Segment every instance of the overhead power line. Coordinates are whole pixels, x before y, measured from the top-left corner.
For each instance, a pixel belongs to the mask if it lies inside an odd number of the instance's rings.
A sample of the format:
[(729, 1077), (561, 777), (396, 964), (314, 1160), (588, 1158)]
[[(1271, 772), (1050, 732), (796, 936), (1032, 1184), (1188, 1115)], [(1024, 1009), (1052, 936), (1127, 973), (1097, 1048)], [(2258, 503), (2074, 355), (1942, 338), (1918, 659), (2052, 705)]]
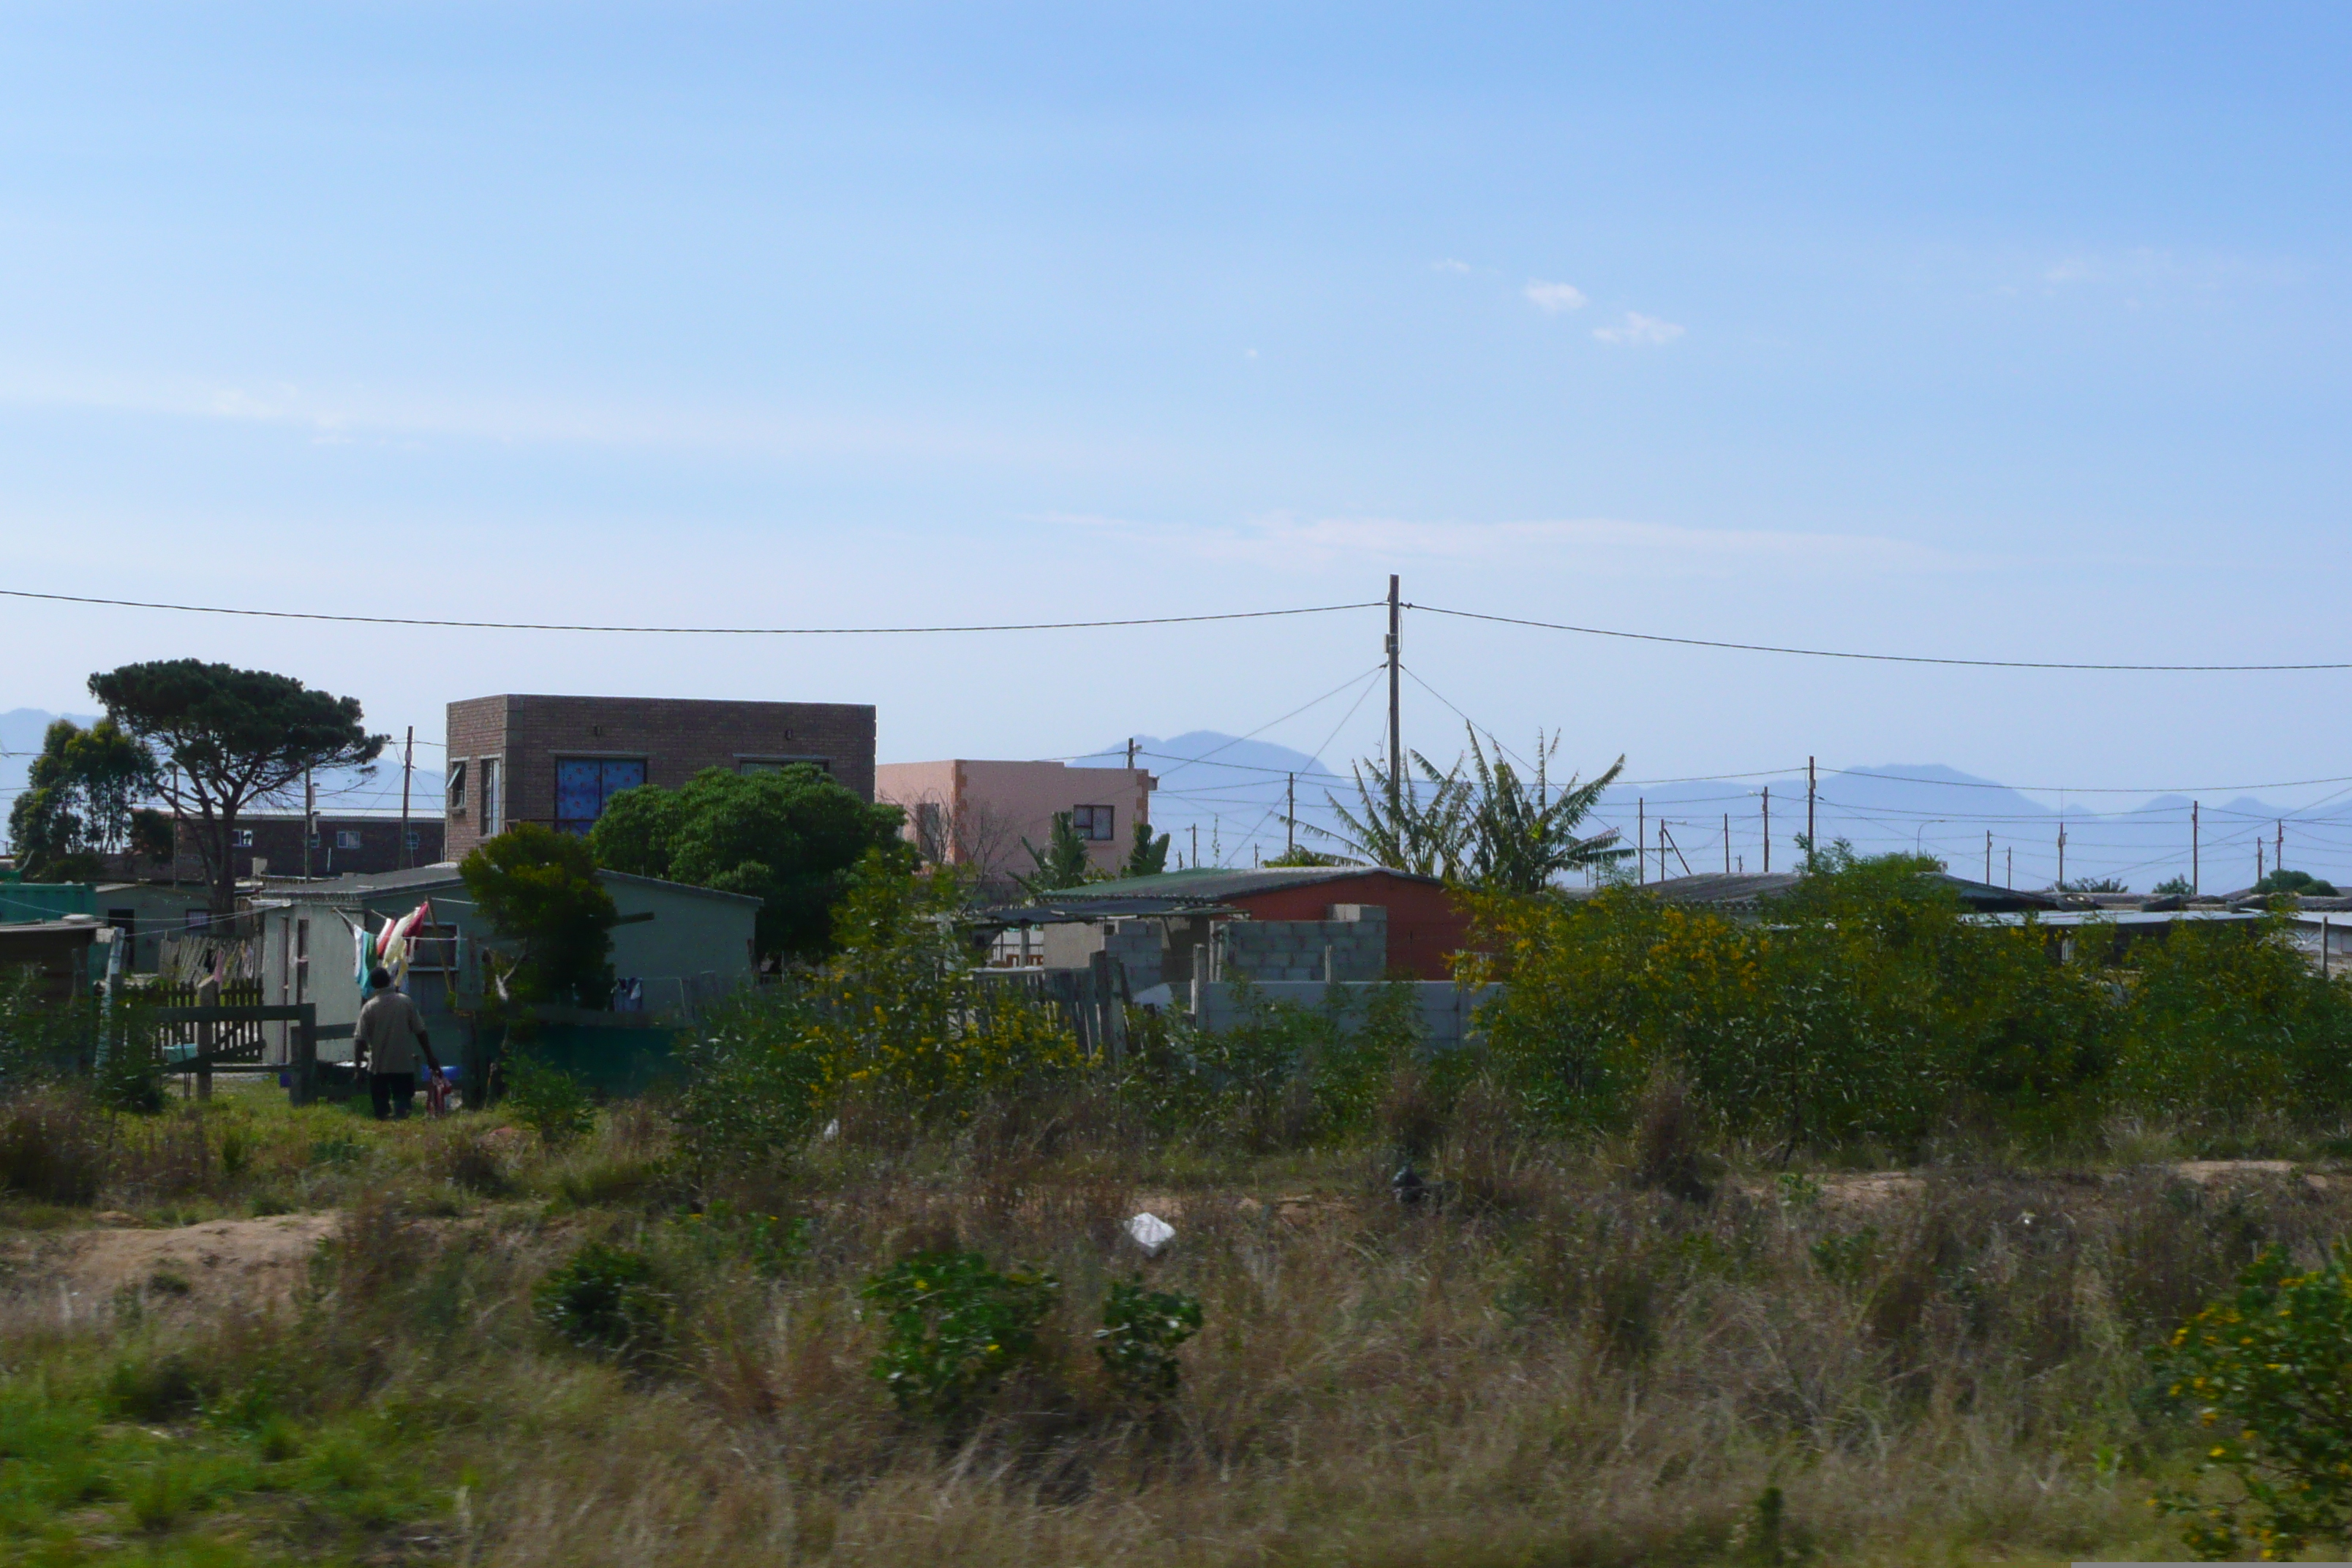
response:
[[(1328, 614), (1388, 606), (1385, 600), (1253, 611), (1055, 622), (880, 626), (698, 626), (504, 622), (354, 615), (152, 602), (0, 588), (0, 595), (48, 602), (233, 616), (436, 628), (646, 635), (779, 637), (932, 635), (1075, 630), (1208, 623)], [(1801, 657), (1968, 668), (2100, 672), (2192, 673), (2260, 673), (2352, 670), (2352, 661), (2233, 664), (2183, 664), (2004, 659), (1840, 650), (1728, 641), (1559, 623), (1408, 602), (1400, 606), (1445, 616), (1588, 636), (1677, 646)]]
[(1314, 615), (1385, 606), (1385, 601), (1198, 615), (1063, 622), (882, 626), (813, 626), (793, 627), (652, 626), (497, 622), (304, 612), (135, 601), (0, 588), (0, 595), (42, 601), (234, 616), (439, 628), (621, 634), (769, 637), (868, 636), (988, 633), (1088, 629), (1202, 623)]
[(1864, 661), (1980, 668), (2082, 671), (2238, 673), (2352, 670), (2352, 661), (2334, 662), (2243, 664), (2169, 664), (1992, 659), (1836, 650), (1734, 642), (1555, 623), (1412, 603), (1404, 607), (1435, 615), (1588, 636), (1717, 649)]

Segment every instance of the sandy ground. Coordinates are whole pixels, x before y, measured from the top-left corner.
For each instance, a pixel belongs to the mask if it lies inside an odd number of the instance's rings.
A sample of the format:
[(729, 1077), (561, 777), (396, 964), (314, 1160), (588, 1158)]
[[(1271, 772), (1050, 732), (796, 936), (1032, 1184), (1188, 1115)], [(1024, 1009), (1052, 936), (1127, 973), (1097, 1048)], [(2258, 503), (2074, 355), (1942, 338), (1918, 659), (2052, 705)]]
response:
[(171, 1228), (141, 1227), (127, 1215), (101, 1215), (100, 1227), (63, 1232), (21, 1233), (5, 1244), (5, 1280), (22, 1305), (56, 1313), (68, 1321), (111, 1309), (121, 1291), (132, 1290), (151, 1308), (213, 1311), (264, 1309), (283, 1302), (304, 1278), (311, 1253), (338, 1223), (333, 1213), (219, 1221)]
[[(90, 1228), (0, 1235), (0, 1289), (22, 1309), (70, 1321), (110, 1311), (125, 1291), (134, 1292), (148, 1310), (207, 1313), (264, 1310), (284, 1303), (304, 1279), (312, 1252), (337, 1225), (338, 1215), (330, 1212), (217, 1221), (180, 1227), (146, 1227), (128, 1214), (100, 1213)], [(1356, 1200), (1323, 1194), (1286, 1194), (1267, 1200), (1156, 1193), (1140, 1194), (1135, 1207), (1181, 1226), (1187, 1208), (1233, 1204), (1244, 1214), (1266, 1214), (1292, 1225), (1310, 1225), (1351, 1213)], [(1906, 1172), (1820, 1173), (1817, 1200), (1826, 1207), (1852, 1212), (1881, 1210), (1914, 1198), (1926, 1189), (1923, 1176)], [(2196, 1161), (2168, 1167), (2179, 1178), (2202, 1186), (2294, 1179), (2299, 1168), (2283, 1161)], [(2351, 1176), (2301, 1173), (2301, 1180), (2317, 1192), (2352, 1182)], [(1749, 1180), (1736, 1184), (1752, 1197), (1768, 1200), (1780, 1195), (1779, 1185)]]

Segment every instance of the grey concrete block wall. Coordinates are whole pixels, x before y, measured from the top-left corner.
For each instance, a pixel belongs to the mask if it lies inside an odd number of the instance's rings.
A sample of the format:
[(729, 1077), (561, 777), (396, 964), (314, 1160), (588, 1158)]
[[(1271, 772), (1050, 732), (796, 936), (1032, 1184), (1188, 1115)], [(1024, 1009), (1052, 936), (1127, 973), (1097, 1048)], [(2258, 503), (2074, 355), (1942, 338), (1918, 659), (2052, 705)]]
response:
[[(1454, 1049), (1477, 1038), (1477, 1009), (1502, 992), (1495, 984), (1467, 990), (1450, 982), (1408, 982), (1420, 1011), (1423, 1047), (1431, 1052)], [(1197, 1026), (1213, 1034), (1246, 1021), (1249, 1016), (1229, 983), (1218, 982), (1201, 987), (1201, 1013), (1193, 1020)], [(1332, 988), (1319, 984), (1269, 982), (1254, 984), (1252, 1001), (1260, 1007), (1272, 1004), (1318, 1009), (1332, 1003)], [(1343, 1027), (1360, 1026), (1381, 987), (1370, 984), (1342, 984), (1339, 999)], [(1175, 1005), (1181, 1008), (1187, 1001), (1180, 996)]]
[[(1351, 906), (1355, 918), (1321, 921), (1227, 921), (1213, 928), (1217, 945), (1216, 972), (1220, 978), (1245, 977), (1261, 983), (1379, 981), (1387, 971), (1386, 911), (1377, 906)], [(1327, 949), (1333, 973), (1324, 973)]]

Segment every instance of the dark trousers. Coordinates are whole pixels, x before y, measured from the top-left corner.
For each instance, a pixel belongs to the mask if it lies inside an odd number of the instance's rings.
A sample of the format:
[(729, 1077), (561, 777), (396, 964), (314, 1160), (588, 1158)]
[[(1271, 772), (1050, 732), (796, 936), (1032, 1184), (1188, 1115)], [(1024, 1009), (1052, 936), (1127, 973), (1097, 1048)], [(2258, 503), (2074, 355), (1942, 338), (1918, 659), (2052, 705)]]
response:
[(410, 1114), (414, 1096), (416, 1091), (416, 1078), (414, 1072), (398, 1073), (374, 1073), (370, 1076), (370, 1091), (374, 1120), (406, 1118)]

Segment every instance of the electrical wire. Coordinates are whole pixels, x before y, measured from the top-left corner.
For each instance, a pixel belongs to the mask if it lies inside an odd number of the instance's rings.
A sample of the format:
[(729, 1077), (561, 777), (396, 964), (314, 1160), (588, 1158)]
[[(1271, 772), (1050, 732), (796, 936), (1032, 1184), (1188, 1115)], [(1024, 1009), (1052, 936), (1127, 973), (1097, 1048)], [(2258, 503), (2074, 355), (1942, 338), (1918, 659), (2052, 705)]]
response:
[(1088, 629), (1233, 621), (1326, 614), (1385, 606), (1385, 601), (1184, 616), (1103, 619), (1071, 622), (851, 627), (769, 627), (514, 623), (287, 611), (137, 601), (0, 588), (0, 595), (39, 601), (247, 617), (436, 628), (626, 634), (781, 637), (959, 634)]
[(1715, 649), (1852, 660), (1972, 668), (2150, 673), (2240, 673), (2352, 670), (2352, 661), (2259, 664), (2162, 664), (1997, 659), (1861, 652), (1733, 642), (1555, 623), (1412, 603), (1402, 606), (1435, 615), (1588, 636)]

